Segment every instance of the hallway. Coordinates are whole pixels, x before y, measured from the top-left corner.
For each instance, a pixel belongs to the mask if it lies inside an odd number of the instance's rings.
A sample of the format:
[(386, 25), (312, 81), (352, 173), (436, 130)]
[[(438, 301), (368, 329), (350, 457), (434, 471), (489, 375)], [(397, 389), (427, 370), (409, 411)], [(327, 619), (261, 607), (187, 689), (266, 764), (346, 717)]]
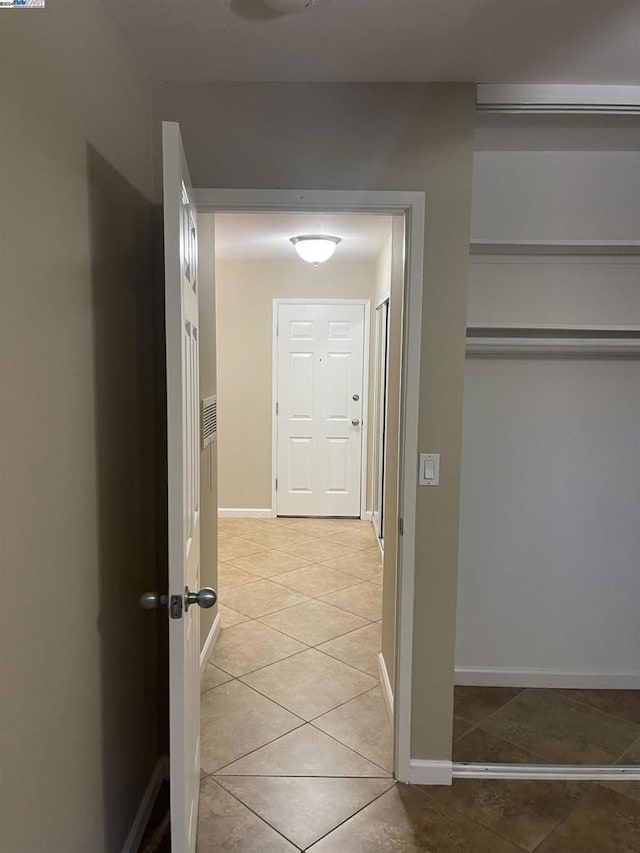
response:
[[(202, 758), (203, 780), (200, 811), (199, 850), (303, 850), (393, 786), (390, 723), (378, 681), (382, 596), (382, 571), (380, 551), (370, 523), (357, 520), (281, 519), (221, 519), (219, 523), (219, 589), (222, 630), (202, 682)], [(232, 846), (220, 814), (229, 814), (228, 831), (238, 837)]]

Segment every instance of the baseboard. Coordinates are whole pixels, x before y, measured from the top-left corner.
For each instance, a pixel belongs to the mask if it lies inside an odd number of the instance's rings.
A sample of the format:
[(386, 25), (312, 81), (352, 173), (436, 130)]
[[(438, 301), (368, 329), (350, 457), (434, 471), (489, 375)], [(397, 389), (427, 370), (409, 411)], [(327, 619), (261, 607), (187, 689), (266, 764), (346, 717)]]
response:
[(143, 836), (162, 783), (168, 778), (169, 768), (169, 758), (163, 755), (158, 760), (142, 798), (140, 805), (136, 814), (128, 836), (122, 849), (122, 853), (138, 853)]
[(640, 689), (640, 672), (624, 670), (580, 671), (558, 670), (548, 670), (492, 668), (456, 667), (454, 679), (456, 685), (465, 686), (494, 687), (516, 687), (582, 689), (616, 689), (621, 690)]
[(380, 651), (378, 657), (379, 679), (388, 715), (392, 725), (393, 725), (394, 708), (394, 701), (393, 692), (383, 655)]
[(361, 514), (361, 520), (372, 522), (373, 520), (373, 515), (371, 511), (365, 511), (365, 512)]
[(451, 761), (447, 761), (411, 759), (410, 761), (409, 782), (413, 784), (428, 785), (451, 785), (453, 780), (453, 765)]
[(275, 517), (275, 512), (270, 508), (218, 508), (218, 518), (271, 518)]
[(218, 611), (214, 620), (200, 654), (200, 672), (203, 673), (209, 661), (212, 652), (219, 635), (221, 628), (221, 616)]

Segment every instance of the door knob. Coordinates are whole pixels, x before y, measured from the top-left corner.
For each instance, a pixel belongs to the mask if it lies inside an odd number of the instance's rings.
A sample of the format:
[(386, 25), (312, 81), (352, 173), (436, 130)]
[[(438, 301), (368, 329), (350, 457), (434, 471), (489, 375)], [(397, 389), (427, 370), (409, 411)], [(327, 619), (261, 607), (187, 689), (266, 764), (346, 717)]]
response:
[(358, 427), (360, 425), (360, 421), (358, 418), (354, 418), (353, 420), (352, 418), (352, 424), (354, 427)]
[(197, 592), (191, 592), (188, 587), (185, 590), (185, 610), (188, 610), (192, 604), (196, 604), (202, 608), (207, 609), (215, 605), (217, 598), (216, 592), (211, 588), (204, 587)]
[(154, 591), (147, 591), (140, 596), (140, 606), (144, 609), (153, 609), (158, 608), (167, 604), (167, 596)]

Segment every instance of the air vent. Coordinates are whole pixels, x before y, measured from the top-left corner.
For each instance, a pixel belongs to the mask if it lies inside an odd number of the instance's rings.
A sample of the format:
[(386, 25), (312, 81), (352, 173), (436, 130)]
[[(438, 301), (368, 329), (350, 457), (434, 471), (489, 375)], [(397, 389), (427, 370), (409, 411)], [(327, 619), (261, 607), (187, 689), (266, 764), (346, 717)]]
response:
[(204, 449), (215, 440), (217, 432), (217, 399), (215, 395), (201, 400), (201, 434), (202, 448)]

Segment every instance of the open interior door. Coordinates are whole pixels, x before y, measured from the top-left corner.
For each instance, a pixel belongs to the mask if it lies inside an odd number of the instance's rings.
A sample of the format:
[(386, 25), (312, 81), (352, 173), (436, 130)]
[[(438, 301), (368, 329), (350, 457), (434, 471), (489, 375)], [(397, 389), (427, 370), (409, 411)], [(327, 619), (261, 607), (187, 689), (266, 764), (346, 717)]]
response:
[(199, 466), (199, 399), (197, 221), (189, 175), (178, 123), (163, 123), (163, 160), (166, 344), (168, 487), (168, 571), (170, 730), (171, 847), (178, 853), (194, 853), (196, 845), (200, 765), (199, 665), (200, 639), (198, 606), (213, 606), (216, 594), (211, 590), (199, 590), (200, 557)]

